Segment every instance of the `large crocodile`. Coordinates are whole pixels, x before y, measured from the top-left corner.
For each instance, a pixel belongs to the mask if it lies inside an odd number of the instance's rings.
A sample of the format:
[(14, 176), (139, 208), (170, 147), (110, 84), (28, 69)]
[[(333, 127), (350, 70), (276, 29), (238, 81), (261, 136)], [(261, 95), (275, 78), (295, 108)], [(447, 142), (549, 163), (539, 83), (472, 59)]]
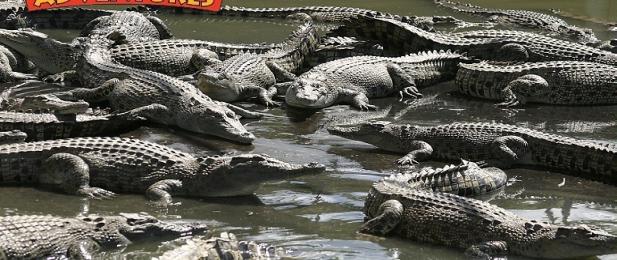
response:
[(453, 79), (456, 74), (459, 62), (466, 60), (464, 56), (456, 53), (440, 51), (414, 54), (393, 58), (370, 56), (360, 56), (341, 59), (322, 64), (301, 75), (294, 81), (288, 84), (285, 100), (288, 105), (296, 107), (322, 108), (341, 103), (348, 103), (359, 109), (373, 109), (377, 107), (369, 104), (369, 98), (384, 97), (397, 93), (402, 97), (421, 97), (418, 88)]
[[(465, 249), (467, 254), (473, 257), (484, 259), (507, 255), (519, 255), (538, 258), (551, 258), (555, 259), (570, 258), (608, 254), (617, 252), (617, 237), (601, 230), (591, 228), (584, 225), (572, 226), (561, 226), (523, 218), (501, 208), (482, 201), (444, 192), (436, 192), (430, 187), (408, 175), (393, 175), (374, 183), (365, 200), (364, 211), (367, 222), (361, 227), (360, 232), (378, 235), (395, 235), (416, 241)], [(451, 184), (457, 186), (456, 182)]]
[[(76, 100), (83, 99), (89, 102), (108, 101), (112, 109), (116, 112), (121, 112), (142, 107), (143, 108), (150, 108), (142, 114), (146, 118), (157, 123), (174, 126), (193, 132), (212, 135), (242, 143), (250, 143), (255, 139), (254, 135), (246, 130), (239, 120), (237, 113), (245, 117), (260, 117), (256, 114), (230, 104), (212, 100), (191, 84), (170, 76), (146, 70), (136, 69), (113, 62), (109, 49), (105, 45), (89, 44), (78, 66), (77, 77), (85, 88), (79, 88), (60, 94), (54, 95), (66, 100)], [(160, 104), (154, 107), (148, 107), (154, 104)]]
[(0, 259), (46, 259), (50, 258), (59, 259), (67, 258), (74, 259), (92, 259), (92, 254), (102, 250), (113, 250), (131, 243), (153, 238), (158, 239), (170, 239), (204, 233), (208, 231), (207, 225), (195, 223), (177, 223), (166, 221), (162, 221), (145, 213), (121, 213), (117, 215), (89, 215), (77, 217), (62, 217), (46, 215), (21, 215), (0, 217)]
[(617, 65), (617, 54), (577, 43), (561, 40), (530, 32), (503, 30), (484, 30), (445, 34), (428, 32), (401, 21), (363, 16), (357, 16), (329, 34), (336, 36), (353, 36), (363, 39), (382, 41), (384, 48), (397, 48), (409, 52), (416, 52), (430, 50), (451, 50), (466, 53), (472, 57), (486, 60), (529, 61), (574, 60), (595, 62), (613, 65)]
[(160, 145), (135, 139), (111, 137), (81, 137), (55, 140), (10, 144), (0, 146), (0, 179), (3, 185), (32, 185), (95, 198), (110, 198), (115, 192), (126, 193), (141, 193), (160, 204), (168, 204), (174, 195), (189, 197), (220, 197), (250, 195), (264, 182), (317, 174), (323, 172), (325, 167), (316, 163), (311, 163), (303, 165), (286, 163), (264, 155), (250, 154), (227, 156), (195, 157), (189, 154)]
[(272, 105), (278, 104), (271, 99), (277, 92), (274, 86), (277, 82), (293, 80), (296, 76), (292, 73), (298, 72), (304, 61), (304, 57), (318, 45), (318, 35), (311, 19), (307, 20), (299, 29), (294, 32), (294, 36), (282, 47), (274, 49), (264, 54), (244, 54), (235, 56), (222, 62), (210, 66), (199, 72), (197, 86), (205, 93), (214, 99), (228, 102), (237, 101), (249, 98), (256, 97), (261, 104)]
[(525, 10), (520, 10), (500, 9), (486, 8), (469, 4), (464, 4), (447, 0), (435, 0), (435, 4), (460, 12), (479, 16), (488, 17), (491, 22), (502, 24), (524, 27), (546, 31), (558, 36), (584, 44), (595, 43), (599, 41), (594, 35), (592, 30), (571, 25), (559, 18), (547, 14)]
[(499, 105), (508, 106), (515, 106), (524, 104), (528, 102), (565, 105), (592, 105), (613, 104), (617, 103), (617, 67), (609, 65), (589, 62), (571, 61), (554, 61), (550, 62), (525, 63), (513, 65), (494, 65), (487, 63), (461, 64), (456, 77), (456, 84), (459, 92), (470, 96), (505, 101)]
[(551, 169), (589, 179), (617, 185), (617, 145), (598, 141), (589, 141), (551, 134), (512, 125), (493, 123), (457, 123), (435, 126), (400, 125), (387, 122), (380, 121), (359, 124), (354, 126), (335, 126), (328, 128), (329, 132), (343, 137), (366, 142), (388, 151), (407, 154), (397, 162), (401, 164), (410, 164), (431, 158), (438, 159), (454, 160), (461, 158), (473, 161), (484, 160), (493, 165), (508, 167), (515, 165), (532, 166)]
[(96, 136), (107, 136), (132, 130), (144, 124), (145, 119), (140, 116), (141, 109), (135, 109), (123, 113), (100, 115), (85, 113), (65, 115), (50, 113), (36, 113), (16, 112), (0, 111), (0, 131), (20, 130), (28, 135), (26, 141), (37, 141), (75, 137)]

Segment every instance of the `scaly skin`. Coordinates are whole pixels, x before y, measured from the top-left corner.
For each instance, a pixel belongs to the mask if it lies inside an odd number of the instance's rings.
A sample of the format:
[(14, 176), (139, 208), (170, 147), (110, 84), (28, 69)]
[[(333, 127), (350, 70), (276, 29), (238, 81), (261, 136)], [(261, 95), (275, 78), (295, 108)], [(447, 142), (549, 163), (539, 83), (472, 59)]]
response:
[(485, 30), (446, 34), (434, 33), (425, 31), (400, 21), (360, 16), (347, 22), (342, 26), (330, 33), (331, 36), (354, 36), (360, 39), (379, 40), (384, 42), (384, 47), (398, 49), (409, 52), (416, 52), (430, 50), (450, 50), (465, 53), (471, 57), (487, 60), (526, 61), (542, 61), (565, 60), (585, 61), (601, 63), (612, 65), (617, 65), (617, 54), (580, 44), (553, 38), (529, 32), (502, 30)]
[(394, 175), (383, 179), (373, 185), (366, 198), (364, 208), (367, 222), (361, 227), (360, 232), (378, 235), (394, 235), (416, 241), (464, 249), (468, 255), (483, 259), (506, 255), (519, 255), (538, 258), (573, 258), (606, 254), (617, 252), (617, 237), (600, 230), (590, 228), (584, 225), (567, 227), (526, 219), (515, 215), (503, 209), (481, 201), (443, 192), (436, 192), (405, 175)]
[(549, 62), (526, 63), (514, 65), (494, 65), (486, 63), (461, 64), (456, 77), (456, 82), (459, 92), (470, 96), (505, 101), (500, 105), (509, 106), (516, 106), (531, 102), (536, 103), (567, 105), (592, 105), (613, 104), (617, 103), (617, 67), (597, 63), (573, 61), (553, 61)]
[(64, 115), (48, 113), (34, 113), (16, 112), (0, 111), (0, 131), (18, 130), (24, 132), (28, 137), (25, 141), (37, 141), (75, 137), (96, 136), (109, 136), (115, 134), (129, 131), (137, 128), (144, 123), (145, 119), (140, 116), (141, 109), (135, 109), (130, 111), (118, 114), (99, 115), (81, 114)]
[(353, 37), (324, 37), (313, 53), (305, 58), (305, 64), (304, 68), (312, 68), (324, 63), (348, 57), (369, 55), (370, 56), (384, 56), (395, 57), (404, 55), (404, 53), (398, 52), (386, 52), (380, 42), (359, 40)]
[(72, 115), (86, 112), (89, 107), (89, 103), (82, 100), (78, 100), (68, 101), (60, 99), (53, 95), (35, 95), (31, 96), (26, 96), (22, 98), (13, 98), (3, 99), (0, 105), (0, 109), (7, 111), (49, 111), (58, 114), (70, 114)]
[(281, 248), (277, 248), (270, 246), (266, 247), (253, 241), (238, 241), (234, 234), (226, 232), (222, 232), (219, 236), (206, 239), (202, 238), (198, 239), (191, 239), (184, 245), (166, 252), (154, 260), (196, 259), (218, 259), (233, 260), (266, 259), (279, 258), (285, 255)]
[(142, 193), (158, 203), (165, 205), (171, 202), (172, 195), (191, 197), (220, 197), (250, 195), (264, 182), (318, 174), (324, 171), (325, 166), (314, 163), (302, 165), (286, 163), (264, 155), (250, 154), (231, 156), (217, 156), (200, 158), (160, 145), (135, 139), (111, 137), (84, 137), (46, 141), (0, 145), (0, 174), (3, 185), (29, 185), (59, 190), (69, 194), (75, 194), (98, 198), (108, 198), (117, 193)]
[(123, 38), (123, 42), (133, 42), (148, 41), (171, 38), (172, 34), (164, 23), (159, 18), (132, 11), (119, 11), (107, 16), (102, 16), (95, 19), (88, 23), (81, 33), (81, 37), (107, 37), (112, 32), (119, 33)]
[(159, 220), (145, 213), (122, 213), (114, 216), (92, 215), (71, 218), (46, 215), (24, 215), (0, 217), (0, 246), (0, 256), (9, 259), (41, 259), (54, 258), (91, 259), (92, 254), (99, 250), (114, 250), (121, 246), (125, 246), (132, 242), (154, 238), (161, 239), (171, 239), (184, 236), (205, 233), (208, 229), (205, 225), (196, 223), (176, 224)]
[(285, 101), (289, 106), (308, 108), (322, 108), (341, 103), (348, 103), (359, 109), (376, 108), (368, 103), (369, 98), (383, 97), (398, 93), (402, 97), (416, 98), (421, 96), (417, 89), (436, 83), (453, 79), (458, 68), (458, 63), (467, 59), (456, 53), (442, 51), (413, 54), (395, 58), (371, 56), (360, 56), (341, 59), (322, 64), (299, 76), (294, 82), (288, 83), (289, 87), (286, 94)]
[(578, 140), (573, 138), (545, 133), (538, 131), (506, 124), (490, 123), (457, 123), (435, 126), (398, 125), (387, 122), (370, 122), (352, 126), (336, 126), (328, 129), (330, 133), (340, 136), (369, 143), (388, 151), (408, 154), (397, 162), (404, 164), (409, 164), (428, 159), (454, 160), (460, 158), (473, 161), (483, 160), (495, 165), (510, 167), (514, 165), (532, 166), (556, 170), (557, 171), (611, 184), (617, 184), (617, 145), (595, 141)]
[(214, 99), (229, 102), (238, 101), (254, 97), (258, 98), (259, 102), (266, 105), (276, 105), (272, 98), (277, 92), (274, 86), (276, 82), (289, 81), (295, 78), (294, 73), (298, 71), (304, 62), (304, 57), (314, 50), (319, 40), (316, 29), (312, 20), (308, 19), (293, 35), (284, 46), (272, 50), (264, 54), (245, 54), (235, 56), (222, 62), (206, 68), (199, 72), (197, 86), (206, 94)]
[(569, 24), (559, 18), (547, 14), (525, 10), (494, 9), (477, 6), (444, 0), (435, 0), (435, 4), (460, 12), (480, 16), (487, 17), (493, 22), (500, 24), (513, 25), (546, 31), (566, 39), (570, 39), (583, 44), (595, 43), (599, 41), (595, 36), (591, 29), (577, 27)]
[[(150, 71), (136, 69), (113, 62), (109, 49), (103, 45), (91, 44), (86, 50), (78, 65), (77, 77), (86, 89), (77, 89), (55, 95), (65, 100), (76, 100), (83, 99), (89, 102), (108, 100), (111, 107), (115, 112), (122, 112), (138, 108), (144, 108), (143, 116), (150, 120), (162, 124), (176, 126), (182, 129), (198, 133), (216, 136), (240, 143), (249, 144), (256, 138), (244, 128), (235, 112), (247, 117), (259, 117), (255, 114), (226, 103), (214, 101), (189, 83), (170, 76)], [(159, 104), (154, 107), (147, 107), (154, 104)]]

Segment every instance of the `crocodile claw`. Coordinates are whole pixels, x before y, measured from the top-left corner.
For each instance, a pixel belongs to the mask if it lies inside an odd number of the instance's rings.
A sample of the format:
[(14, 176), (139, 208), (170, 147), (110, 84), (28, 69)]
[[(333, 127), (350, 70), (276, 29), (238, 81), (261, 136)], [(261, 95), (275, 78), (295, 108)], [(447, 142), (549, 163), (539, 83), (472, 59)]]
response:
[(402, 100), (404, 98), (420, 98), (423, 96), (416, 87), (412, 86), (404, 88), (401, 92), (400, 90), (399, 94)]
[(407, 157), (403, 157), (399, 159), (395, 162), (399, 165), (413, 165), (418, 164), (420, 163), (416, 160), (412, 158)]
[(116, 194), (110, 191), (105, 190), (105, 189), (94, 187), (88, 187), (84, 188), (80, 188), (78, 191), (78, 194), (83, 195), (89, 198), (96, 199), (110, 199), (116, 196)]
[(377, 106), (366, 103), (367, 104), (363, 104), (359, 105), (359, 109), (363, 111), (376, 110), (379, 108)]
[(500, 103), (495, 104), (495, 106), (500, 107), (509, 108), (519, 106), (521, 103), (518, 99), (514, 98), (515, 99), (510, 99)]
[(281, 106), (281, 102), (279, 102), (271, 100), (268, 100), (264, 101), (264, 104), (267, 108), (272, 107), (277, 107)]

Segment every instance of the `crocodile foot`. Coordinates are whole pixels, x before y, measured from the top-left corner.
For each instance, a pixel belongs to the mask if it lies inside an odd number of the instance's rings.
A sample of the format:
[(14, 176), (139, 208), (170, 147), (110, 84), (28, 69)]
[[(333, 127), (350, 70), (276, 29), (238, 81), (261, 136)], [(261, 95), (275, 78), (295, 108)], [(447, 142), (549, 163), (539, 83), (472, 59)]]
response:
[(401, 92), (400, 90), (399, 95), (401, 99), (401, 100), (405, 98), (421, 98), (423, 95), (419, 92), (417, 88), (413, 86), (412, 86), (404, 88)]
[(420, 163), (416, 160), (412, 158), (406, 156), (396, 160), (396, 162), (397, 164), (402, 166), (403, 165), (413, 165), (418, 164)]
[(116, 196), (116, 194), (110, 191), (105, 190), (105, 189), (94, 187), (83, 187), (76, 192), (80, 195), (86, 196), (86, 197), (94, 199), (110, 199)]

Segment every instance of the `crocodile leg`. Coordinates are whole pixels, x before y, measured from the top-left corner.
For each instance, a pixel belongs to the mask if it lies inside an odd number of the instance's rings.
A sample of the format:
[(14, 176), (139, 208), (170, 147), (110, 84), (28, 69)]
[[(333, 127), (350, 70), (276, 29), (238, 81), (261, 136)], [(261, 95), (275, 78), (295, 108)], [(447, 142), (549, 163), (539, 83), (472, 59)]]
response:
[(508, 248), (506, 242), (502, 241), (489, 241), (487, 242), (483, 242), (479, 244), (473, 245), (466, 250), (465, 254), (475, 259), (493, 259), (494, 256), (503, 256), (507, 254)]
[(69, 82), (77, 82), (78, 80), (78, 76), (76, 71), (74, 70), (68, 70), (70, 71), (66, 71), (46, 76), (43, 79), (44, 82), (52, 83)]
[(493, 140), (493, 144), (495, 149), (495, 156), (498, 158), (496, 162), (488, 163), (495, 166), (499, 165), (501, 167), (509, 168), (512, 164), (528, 151), (528, 143), (522, 138), (518, 136), (501, 136)]
[(277, 82), (282, 82), (291, 81), (295, 80), (296, 76), (292, 73), (286, 70), (279, 65), (274, 62), (269, 61), (265, 63), (268, 68), (272, 71), (276, 78)]
[(16, 72), (13, 71), (8, 73), (9, 79), (12, 81), (30, 80), (34, 80), (39, 78), (35, 75), (26, 73)]
[(153, 184), (146, 190), (146, 194), (147, 198), (151, 200), (157, 204), (162, 206), (169, 205), (172, 201), (172, 197), (170, 193), (174, 188), (178, 188), (182, 187), (182, 182), (178, 180), (172, 179), (167, 179), (165, 180), (161, 180)]
[(359, 232), (363, 233), (383, 236), (387, 234), (395, 228), (400, 222), (403, 214), (404, 208), (400, 202), (396, 200), (388, 200), (381, 204), (378, 210), (378, 216), (368, 221), (361, 226)]
[(413, 141), (410, 145), (413, 150), (403, 157), (397, 160), (396, 163), (400, 165), (405, 165), (418, 164), (418, 160), (422, 160), (427, 159), (432, 155), (433, 149), (430, 144), (423, 141)]
[(545, 79), (540, 76), (532, 74), (528, 74), (520, 77), (512, 81), (502, 90), (502, 94), (504, 97), (504, 102), (497, 104), (497, 106), (510, 107), (526, 104), (529, 98), (537, 95), (548, 88), (548, 83)]
[(529, 53), (525, 47), (523, 45), (515, 43), (510, 43), (503, 45), (498, 51), (498, 57), (496, 57), (500, 60), (507, 61), (526, 61), (530, 59)]
[(89, 167), (85, 161), (81, 158), (79, 156), (67, 153), (57, 153), (47, 158), (43, 163), (44, 172), (40, 176), (39, 182), (42, 184), (55, 185), (59, 186), (65, 193), (83, 195), (92, 198), (101, 199), (105, 199), (113, 197), (115, 193), (99, 188), (89, 186), (90, 175), (89, 174)]
[(255, 119), (260, 118), (264, 116), (264, 114), (257, 112), (250, 111), (238, 106), (224, 102), (218, 101), (214, 101), (218, 104), (224, 106), (228, 108), (238, 115), (239, 115), (244, 118)]
[(350, 104), (355, 107), (361, 110), (376, 110), (377, 107), (369, 103), (369, 98), (363, 93), (355, 91), (351, 89), (362, 89), (359, 87), (349, 86), (351, 87), (343, 87), (341, 91), (339, 91), (339, 99), (341, 99), (345, 102)]
[(67, 91), (53, 94), (57, 97), (63, 100), (73, 101), (76, 100), (85, 100), (88, 102), (99, 102), (107, 99), (108, 95), (118, 86), (123, 82), (116, 78), (107, 81), (100, 86), (96, 88), (88, 89), (90, 88), (77, 88)]
[(92, 256), (92, 252), (96, 252), (96, 251), (100, 250), (101, 247), (95, 242), (91, 240), (87, 239), (88, 240), (82, 240), (75, 244), (68, 247), (66, 255), (69, 259), (94, 259)]
[(391, 78), (399, 81), (398, 85), (401, 90), (399, 93), (401, 99), (405, 97), (412, 98), (418, 98), (423, 97), (416, 87), (415, 80), (399, 66), (393, 63), (391, 63), (386, 65), (387, 70)]
[(173, 37), (173, 35), (171, 31), (167, 26), (160, 18), (150, 15), (145, 17), (152, 23), (159, 33), (160, 40), (161, 39), (169, 39)]
[(272, 99), (275, 94), (276, 96), (277, 90), (276, 92), (276, 87), (272, 86), (267, 89), (257, 86), (249, 86), (244, 88), (243, 87), (242, 94), (245, 96), (250, 97), (255, 96), (258, 98), (259, 102), (263, 104), (267, 107), (274, 106), (280, 106), (280, 102), (273, 101)]

